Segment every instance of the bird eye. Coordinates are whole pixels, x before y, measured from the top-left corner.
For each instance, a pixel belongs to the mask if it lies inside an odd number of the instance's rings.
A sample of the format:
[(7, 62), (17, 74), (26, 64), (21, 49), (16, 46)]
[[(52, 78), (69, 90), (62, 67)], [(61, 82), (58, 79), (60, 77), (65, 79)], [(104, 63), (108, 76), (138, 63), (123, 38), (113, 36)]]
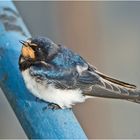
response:
[(42, 49), (39, 47), (38, 46), (37, 51), (40, 51)]

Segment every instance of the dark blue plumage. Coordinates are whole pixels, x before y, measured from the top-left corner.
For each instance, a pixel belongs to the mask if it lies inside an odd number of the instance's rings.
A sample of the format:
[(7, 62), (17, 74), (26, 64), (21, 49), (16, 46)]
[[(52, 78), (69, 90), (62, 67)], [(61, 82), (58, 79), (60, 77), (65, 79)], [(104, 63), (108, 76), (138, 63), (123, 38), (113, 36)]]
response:
[[(39, 76), (44, 78), (42, 79), (53, 79), (57, 80), (57, 84), (59, 81), (59, 86), (61, 82), (62, 87), (65, 86), (65, 88), (77, 88), (77, 85), (78, 81), (84, 83), (91, 83), (89, 84), (97, 83), (99, 78), (99, 76), (95, 75), (90, 73), (90, 71), (86, 71), (80, 76), (76, 68), (76, 66), (85, 67), (89, 67), (88, 63), (79, 55), (78, 54), (73, 52), (69, 49), (61, 45), (57, 46), (55, 46), (53, 42), (48, 39), (44, 37), (40, 37), (33, 40), (32, 39), (32, 43), (36, 43), (37, 45), (37, 41), (39, 46), (43, 49), (45, 48), (47, 51), (49, 55), (53, 48), (53, 52), (54, 50), (56, 54), (53, 53), (53, 55), (52, 59), (48, 59), (48, 55), (45, 54), (46, 56), (45, 62), (49, 64), (48, 66), (47, 66), (43, 64), (34, 64), (34, 65), (30, 70), (31, 74), (35, 76)], [(94, 68), (91, 69), (94, 70)], [(57, 86), (56, 83), (55, 86)]]
[[(53, 59), (49, 59), (49, 63), (58, 67), (67, 68), (76, 67), (74, 66), (79, 65), (84, 66), (86, 64), (87, 66), (87, 63), (81, 56), (76, 53), (72, 52), (70, 49), (63, 47), (65, 46), (59, 45), (58, 46), (55, 44), (49, 39), (45, 37), (38, 37), (34, 39), (33, 38), (32, 43), (35, 43), (42, 48), (47, 58), (48, 58), (48, 53), (50, 57), (53, 53), (54, 57)], [(56, 55), (54, 54), (55, 52), (56, 54)], [(48, 61), (48, 59), (45, 60)]]
[(140, 91), (136, 89), (136, 86), (115, 79), (103, 74), (98, 71), (91, 65), (84, 60), (81, 56), (67, 48), (62, 45), (58, 45), (49, 39), (45, 37), (35, 37), (37, 38), (30, 39), (25, 42), (22, 42), (23, 46), (21, 55), (19, 59), (19, 65), (26, 85), (29, 90), (36, 96), (44, 100), (57, 104), (62, 108), (70, 108), (74, 104), (78, 102), (84, 102), (87, 96), (93, 96), (113, 98), (124, 99), (139, 103), (140, 97)]
[(69, 68), (76, 67), (76, 65), (80, 65), (82, 66), (87, 65), (86, 61), (80, 56), (78, 54), (74, 53), (69, 49), (67, 48), (62, 47), (64, 46), (60, 46), (60, 49), (57, 55), (54, 59), (50, 61), (51, 64), (56, 65), (63, 68)]

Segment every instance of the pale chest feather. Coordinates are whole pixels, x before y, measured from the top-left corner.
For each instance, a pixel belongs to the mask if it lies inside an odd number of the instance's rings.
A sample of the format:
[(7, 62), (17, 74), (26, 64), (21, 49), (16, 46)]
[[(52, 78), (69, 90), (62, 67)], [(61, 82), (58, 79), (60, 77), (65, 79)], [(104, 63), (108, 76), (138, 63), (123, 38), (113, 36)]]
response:
[(79, 89), (70, 90), (64, 89), (57, 89), (52, 85), (47, 85), (45, 81), (41, 83), (36, 81), (36, 79), (29, 74), (29, 70), (28, 69), (22, 72), (23, 78), (25, 82), (26, 86), (32, 94), (41, 99), (45, 100), (45, 101), (57, 104), (62, 108), (72, 108), (70, 107), (76, 103), (80, 102), (84, 102), (86, 98), (87, 97), (83, 96), (82, 91)]

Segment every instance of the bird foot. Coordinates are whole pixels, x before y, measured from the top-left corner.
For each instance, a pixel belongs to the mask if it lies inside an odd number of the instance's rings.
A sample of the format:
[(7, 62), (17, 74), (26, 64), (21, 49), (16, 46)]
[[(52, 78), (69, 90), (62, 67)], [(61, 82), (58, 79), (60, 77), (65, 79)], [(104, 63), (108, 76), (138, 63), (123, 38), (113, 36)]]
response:
[(36, 102), (43, 102), (43, 100), (37, 97), (35, 99)]
[(43, 111), (48, 110), (46, 109), (57, 110), (62, 108), (58, 105), (54, 103), (48, 103), (48, 106), (43, 107)]

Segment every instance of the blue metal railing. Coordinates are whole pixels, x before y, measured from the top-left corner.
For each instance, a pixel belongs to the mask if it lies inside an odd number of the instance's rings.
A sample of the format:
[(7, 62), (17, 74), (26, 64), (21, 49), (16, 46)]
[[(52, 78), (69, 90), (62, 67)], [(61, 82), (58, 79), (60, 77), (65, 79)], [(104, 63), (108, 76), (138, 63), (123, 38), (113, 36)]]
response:
[(23, 128), (28, 138), (37, 138), (42, 139), (40, 138), (53, 139), (87, 139), (87, 138), (79, 124), (72, 111), (67, 109), (54, 111), (50, 110), (43, 111), (42, 108), (47, 104), (43, 102), (36, 102), (35, 97), (31, 95), (25, 86), (18, 67), (18, 58), (20, 53), (21, 47), (19, 40), (25, 40), (31, 36), (24, 24), (20, 16), (15, 7), (11, 1), (0, 1), (0, 86), (8, 100), (13, 109)]

